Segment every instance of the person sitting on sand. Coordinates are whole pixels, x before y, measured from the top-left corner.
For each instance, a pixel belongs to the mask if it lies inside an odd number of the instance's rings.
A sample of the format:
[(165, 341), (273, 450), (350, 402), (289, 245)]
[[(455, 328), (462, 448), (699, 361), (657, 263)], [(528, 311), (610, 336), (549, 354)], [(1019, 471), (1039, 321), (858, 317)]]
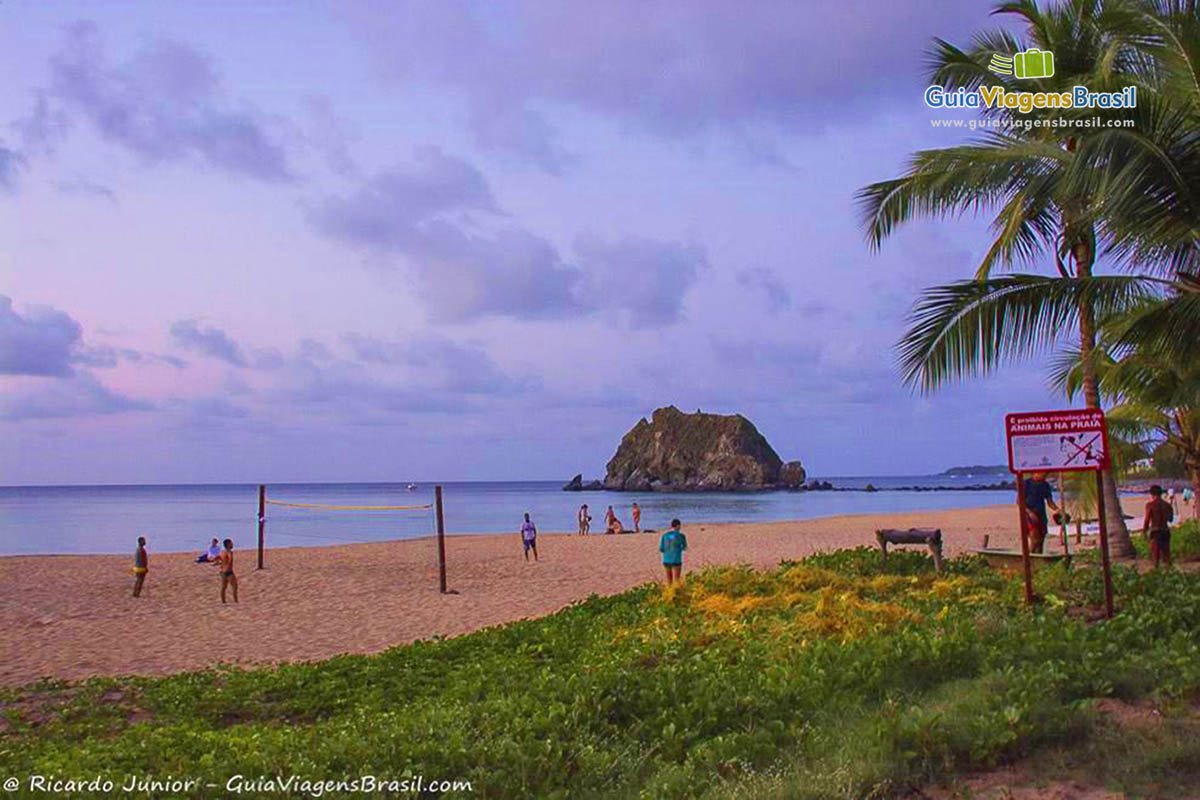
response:
[(1046, 472), (1036, 472), (1024, 482), (1024, 511), (1028, 524), (1031, 553), (1042, 553), (1048, 530), (1048, 520), (1047, 505), (1057, 513), (1061, 508), (1053, 501), (1052, 488), (1046, 480)]
[(536, 538), (537, 532), (536, 527), (531, 521), (529, 513), (524, 513), (524, 521), (520, 530), (524, 551), (525, 560), (528, 561), (530, 551), (532, 550), (535, 562), (539, 560), (536, 545)]
[(678, 518), (671, 520), (671, 528), (660, 537), (660, 551), (668, 585), (681, 579), (683, 554), (687, 547), (686, 537), (681, 530), (681, 522)]
[(148, 570), (148, 554), (146, 548), (146, 539), (143, 537), (138, 537), (137, 542), (137, 548), (135, 554), (135, 563), (132, 571), (135, 576), (135, 582), (133, 588), (132, 596), (136, 598), (140, 597)]
[(237, 579), (234, 573), (234, 565), (233, 544), (232, 540), (227, 538), (224, 542), (224, 548), (219, 555), (216, 561), (221, 577), (221, 602), (226, 604), (226, 593), (227, 587), (232, 586), (234, 603), (238, 603), (238, 586)]
[(637, 501), (632, 504), (631, 514), (635, 533), (640, 533), (640, 525), (641, 511)]
[(1174, 518), (1174, 512), (1170, 504), (1163, 499), (1163, 488), (1158, 485), (1152, 485), (1149, 490), (1152, 498), (1146, 505), (1142, 532), (1149, 540), (1154, 569), (1159, 568), (1161, 560), (1168, 569), (1171, 565), (1170, 540), (1170, 529), (1169, 524)]
[(611, 505), (607, 509), (605, 518), (606, 522), (606, 534), (619, 534), (623, 532), (623, 525), (617, 517)]
[(592, 518), (589, 513), (588, 504), (582, 504), (578, 514), (578, 535), (583, 536), (588, 534), (590, 530), (590, 522)]
[(221, 549), (218, 538), (213, 538), (211, 544), (207, 550), (203, 552), (195, 559), (196, 563), (202, 563), (215, 562), (220, 555)]

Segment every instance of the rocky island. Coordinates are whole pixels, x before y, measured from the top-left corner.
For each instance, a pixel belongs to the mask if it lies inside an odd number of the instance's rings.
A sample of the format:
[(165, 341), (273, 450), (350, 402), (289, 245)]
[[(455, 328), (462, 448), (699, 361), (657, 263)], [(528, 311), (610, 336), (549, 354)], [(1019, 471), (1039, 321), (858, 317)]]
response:
[(564, 490), (605, 489), (615, 491), (747, 491), (802, 488), (806, 474), (800, 461), (784, 462), (753, 424), (741, 414), (723, 415), (698, 412), (689, 414), (669, 406), (655, 410), (649, 421), (643, 418), (623, 438), (607, 467), (604, 482), (584, 483), (580, 475), (564, 486)]

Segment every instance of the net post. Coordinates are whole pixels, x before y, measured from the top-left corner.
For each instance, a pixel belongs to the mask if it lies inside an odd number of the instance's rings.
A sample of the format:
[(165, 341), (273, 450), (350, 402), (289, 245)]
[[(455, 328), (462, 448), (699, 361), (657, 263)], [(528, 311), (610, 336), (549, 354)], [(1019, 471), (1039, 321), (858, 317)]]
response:
[(438, 550), (438, 558), (440, 593), (447, 594), (444, 515), (443, 510), (443, 485), (435, 485), (436, 523)]
[(258, 505), (257, 528), (258, 537), (257, 542), (257, 569), (260, 570), (264, 568), (264, 539), (265, 517), (265, 503), (266, 485), (259, 485), (258, 490)]

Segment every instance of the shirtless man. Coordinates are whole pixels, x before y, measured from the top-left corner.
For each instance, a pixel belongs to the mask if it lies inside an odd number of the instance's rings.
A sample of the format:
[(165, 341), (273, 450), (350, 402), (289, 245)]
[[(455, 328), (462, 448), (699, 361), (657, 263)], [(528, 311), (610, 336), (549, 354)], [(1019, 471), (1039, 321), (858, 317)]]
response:
[(226, 591), (228, 586), (232, 586), (234, 602), (238, 604), (238, 584), (234, 571), (233, 540), (226, 538), (223, 543), (224, 548), (218, 557), (216, 563), (220, 573), (221, 581), (221, 602), (226, 604)]
[(640, 533), (640, 528), (641, 510), (637, 502), (633, 502), (631, 511), (634, 528), (635, 533)]
[(578, 535), (582, 536), (588, 534), (590, 530), (590, 522), (592, 518), (589, 513), (587, 504), (583, 504), (578, 513), (578, 524), (579, 526)]
[(1163, 491), (1160, 486), (1154, 485), (1148, 490), (1152, 498), (1146, 505), (1142, 532), (1149, 540), (1154, 569), (1158, 569), (1162, 562), (1169, 569), (1172, 563), (1170, 549), (1170, 523), (1174, 518), (1174, 512), (1169, 502), (1163, 499)]

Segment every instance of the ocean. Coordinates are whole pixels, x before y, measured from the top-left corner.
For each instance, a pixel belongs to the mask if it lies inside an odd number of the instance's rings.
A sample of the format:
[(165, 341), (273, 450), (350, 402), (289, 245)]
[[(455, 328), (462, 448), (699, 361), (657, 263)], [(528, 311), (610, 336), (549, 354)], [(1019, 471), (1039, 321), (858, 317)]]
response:
[[(529, 512), (542, 532), (574, 530), (578, 505), (588, 503), (592, 511), (594, 532), (602, 530), (605, 508), (610, 504), (627, 527), (631, 525), (629, 507), (635, 500), (642, 508), (642, 528), (664, 528), (673, 516), (688, 524), (766, 521), (811, 518), (851, 513), (947, 509), (1014, 502), (1012, 491), (898, 491), (902, 486), (951, 487), (994, 483), (1006, 476), (873, 476), (820, 478), (839, 488), (862, 488), (872, 483), (880, 492), (845, 491), (679, 494), (587, 492), (562, 492), (562, 481), (444, 483), (444, 514), (447, 533), (512, 533), (518, 530), (523, 513)], [(199, 551), (213, 538), (233, 538), (237, 547), (251, 548), (256, 544), (257, 485), (185, 485), (0, 487), (0, 555), (130, 553), (139, 535), (147, 536), (152, 552)], [(335, 511), (267, 505), (266, 546), (317, 546), (424, 537), (436, 532), (433, 511)], [(410, 492), (406, 483), (282, 484), (268, 486), (268, 498), (286, 502), (348, 506), (424, 505), (433, 503), (434, 483), (421, 482)]]

